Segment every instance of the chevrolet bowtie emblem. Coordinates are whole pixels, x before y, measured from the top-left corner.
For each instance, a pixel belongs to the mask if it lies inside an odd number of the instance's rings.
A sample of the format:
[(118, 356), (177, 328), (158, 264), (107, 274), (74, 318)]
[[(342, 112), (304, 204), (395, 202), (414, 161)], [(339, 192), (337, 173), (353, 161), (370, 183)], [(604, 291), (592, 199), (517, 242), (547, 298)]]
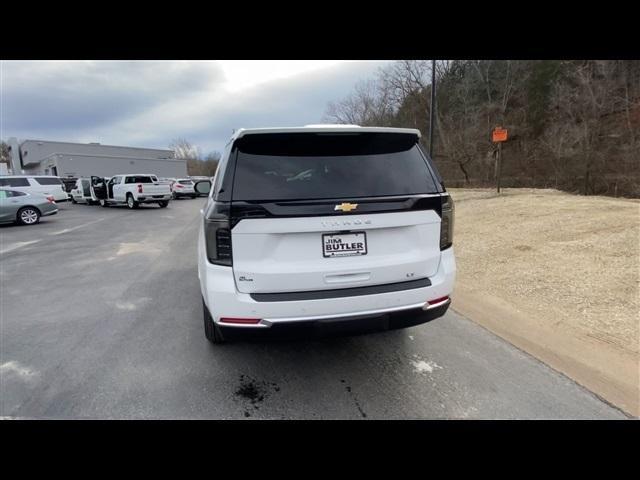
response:
[(341, 210), (339, 211), (345, 212), (349, 212), (356, 209), (358, 205), (359, 204), (345, 203), (341, 203), (343, 204), (336, 205), (334, 209), (336, 211)]

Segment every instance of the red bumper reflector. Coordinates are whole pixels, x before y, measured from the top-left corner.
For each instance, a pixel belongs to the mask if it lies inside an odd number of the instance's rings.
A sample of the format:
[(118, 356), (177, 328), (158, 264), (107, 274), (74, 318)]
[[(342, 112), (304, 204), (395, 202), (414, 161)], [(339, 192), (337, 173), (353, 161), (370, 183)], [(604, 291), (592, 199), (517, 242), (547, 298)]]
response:
[(220, 319), (221, 324), (222, 323), (226, 323), (245, 324), (258, 324), (261, 320), (262, 319), (244, 318), (224, 318), (224, 317)]
[(428, 301), (428, 304), (431, 305), (437, 304), (445, 301), (449, 299), (449, 296), (445, 296), (443, 297), (437, 298), (433, 300)]

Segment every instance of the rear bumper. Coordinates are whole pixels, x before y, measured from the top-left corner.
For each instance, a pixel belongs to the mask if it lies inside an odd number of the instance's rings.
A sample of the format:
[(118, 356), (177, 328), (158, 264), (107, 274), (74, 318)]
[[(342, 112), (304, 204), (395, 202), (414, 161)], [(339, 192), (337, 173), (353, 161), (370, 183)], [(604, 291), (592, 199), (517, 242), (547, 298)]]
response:
[[(441, 252), (441, 257), (437, 272), (431, 277), (429, 286), (398, 291), (345, 297), (283, 301), (256, 301), (251, 295), (237, 292), (232, 268), (213, 265), (206, 260), (204, 255), (199, 255), (198, 272), (203, 297), (215, 322), (223, 329), (254, 330), (271, 329), (277, 326), (308, 323), (325, 325), (332, 322), (351, 321), (359, 317), (384, 317), (389, 319), (396, 314), (403, 316), (409, 311), (430, 313), (419, 314), (418, 318), (426, 318), (443, 309), (441, 316), (448, 307), (449, 301), (444, 305), (429, 306), (427, 301), (451, 295), (455, 279), (455, 262), (453, 247)], [(261, 319), (258, 324), (237, 324), (232, 326), (219, 321), (226, 317)]]
[(151, 196), (139, 196), (137, 200), (135, 200), (139, 203), (154, 203), (160, 201), (164, 201), (169, 200), (172, 198), (170, 193), (165, 195)]
[(219, 324), (224, 339), (281, 339), (304, 338), (319, 338), (331, 336), (351, 335), (355, 334), (379, 332), (388, 330), (405, 328), (422, 324), (443, 316), (446, 312), (450, 304), (450, 300), (442, 305), (431, 309), (415, 308), (378, 314), (349, 316), (332, 319), (325, 319), (291, 322), (274, 323), (270, 328), (237, 328)]

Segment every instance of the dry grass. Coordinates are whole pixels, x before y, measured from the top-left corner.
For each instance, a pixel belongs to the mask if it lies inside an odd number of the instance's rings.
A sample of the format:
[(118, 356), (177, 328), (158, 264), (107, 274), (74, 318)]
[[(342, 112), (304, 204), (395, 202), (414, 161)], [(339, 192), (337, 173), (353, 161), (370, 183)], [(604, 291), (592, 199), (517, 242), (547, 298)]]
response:
[(494, 296), (511, 303), (515, 308), (535, 318), (539, 322), (579, 336), (586, 336), (631, 353), (639, 352), (640, 336), (640, 201), (602, 197), (582, 197), (551, 190), (527, 189), (507, 189), (499, 196), (491, 189), (450, 189), (456, 208), (454, 242), (458, 266), (458, 282), (475, 291)]

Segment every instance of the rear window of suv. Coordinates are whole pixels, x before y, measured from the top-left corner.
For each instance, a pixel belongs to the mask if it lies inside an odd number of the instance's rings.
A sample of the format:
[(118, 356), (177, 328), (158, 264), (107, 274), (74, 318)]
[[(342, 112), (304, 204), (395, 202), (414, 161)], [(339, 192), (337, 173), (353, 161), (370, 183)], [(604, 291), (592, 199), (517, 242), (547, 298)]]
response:
[(30, 184), (27, 178), (21, 177), (15, 178), (0, 178), (0, 187), (29, 187)]
[(63, 185), (63, 184), (62, 180), (58, 178), (44, 177), (34, 177), (35, 180), (41, 185)]
[(416, 135), (391, 133), (319, 134), (296, 133), (292, 134), (254, 134), (243, 137), (237, 141), (238, 154), (234, 179), (233, 200), (255, 201), (348, 198), (437, 193), (438, 189), (417, 144)]

